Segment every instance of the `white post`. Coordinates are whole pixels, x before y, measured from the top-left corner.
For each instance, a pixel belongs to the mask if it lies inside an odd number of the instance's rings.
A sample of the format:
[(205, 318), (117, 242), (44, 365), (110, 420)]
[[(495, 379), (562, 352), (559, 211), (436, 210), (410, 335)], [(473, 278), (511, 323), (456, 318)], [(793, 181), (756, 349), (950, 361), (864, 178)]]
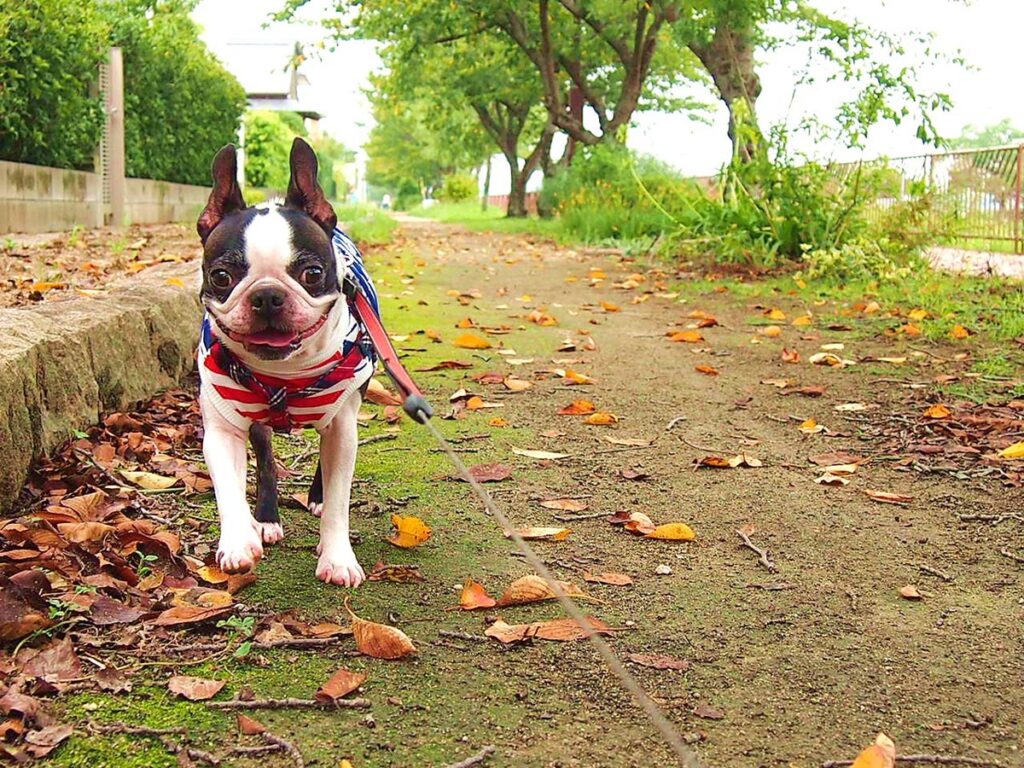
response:
[(107, 102), (109, 137), (108, 149), (109, 153), (108, 166), (111, 212), (111, 226), (117, 230), (125, 225), (126, 172), (124, 132), (124, 77), (122, 52), (120, 48), (115, 47), (110, 49), (109, 87), (107, 93)]

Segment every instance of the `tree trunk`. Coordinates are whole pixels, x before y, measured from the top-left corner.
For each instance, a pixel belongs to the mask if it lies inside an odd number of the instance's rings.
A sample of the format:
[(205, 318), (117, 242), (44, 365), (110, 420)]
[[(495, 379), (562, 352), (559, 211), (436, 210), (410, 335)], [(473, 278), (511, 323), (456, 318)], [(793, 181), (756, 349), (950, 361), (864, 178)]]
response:
[(721, 99), (729, 111), (728, 135), (732, 143), (734, 156), (748, 163), (757, 153), (757, 145), (746, 129), (756, 129), (756, 102), (761, 92), (761, 83), (755, 68), (752, 30), (743, 26), (734, 26), (720, 19), (711, 42), (703, 45), (691, 45), (691, 49), (699, 59), (712, 77)]
[(511, 180), (510, 190), (506, 216), (510, 218), (525, 218), (528, 214), (526, 203), (526, 190), (528, 179), (530, 174), (529, 170), (519, 168), (517, 157), (513, 156), (505, 158), (509, 161)]
[(482, 211), (486, 212), (488, 209), (492, 167), (492, 159), (489, 155), (486, 162), (486, 167), (481, 204)]

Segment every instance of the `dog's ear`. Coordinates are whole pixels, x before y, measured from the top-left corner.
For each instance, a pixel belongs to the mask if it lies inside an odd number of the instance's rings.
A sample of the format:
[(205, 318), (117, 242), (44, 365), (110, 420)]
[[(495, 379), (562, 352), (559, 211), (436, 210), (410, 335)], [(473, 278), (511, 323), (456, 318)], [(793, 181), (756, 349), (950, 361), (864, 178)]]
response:
[(333, 208), (327, 199), (317, 180), (318, 164), (316, 156), (309, 144), (297, 136), (293, 142), (290, 157), (290, 179), (285, 204), (290, 207), (303, 211), (321, 226), (330, 237), (337, 223), (337, 217)]
[(235, 145), (229, 144), (222, 148), (215, 157), (212, 166), (213, 187), (207, 203), (197, 222), (197, 230), (203, 243), (205, 243), (209, 235), (225, 216), (234, 211), (241, 210), (246, 207), (237, 179), (237, 159)]

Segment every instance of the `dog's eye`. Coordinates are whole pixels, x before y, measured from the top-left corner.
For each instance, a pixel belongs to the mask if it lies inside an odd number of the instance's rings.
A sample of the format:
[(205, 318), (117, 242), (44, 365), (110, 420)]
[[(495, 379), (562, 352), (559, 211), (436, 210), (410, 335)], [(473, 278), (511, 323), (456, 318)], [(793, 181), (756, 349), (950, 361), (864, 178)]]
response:
[(229, 271), (222, 269), (214, 269), (209, 275), (210, 282), (216, 289), (224, 290), (233, 286), (234, 279)]
[(321, 267), (313, 266), (304, 269), (300, 276), (301, 282), (306, 286), (315, 286), (320, 284), (324, 277), (324, 271)]

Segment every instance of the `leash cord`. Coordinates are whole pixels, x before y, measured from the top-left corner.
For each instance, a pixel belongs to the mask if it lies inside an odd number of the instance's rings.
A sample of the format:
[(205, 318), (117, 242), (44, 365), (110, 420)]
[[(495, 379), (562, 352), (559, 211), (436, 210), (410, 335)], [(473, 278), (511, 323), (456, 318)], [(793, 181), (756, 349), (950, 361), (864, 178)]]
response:
[(518, 533), (502, 510), (498, 507), (489, 493), (474, 477), (433, 422), (428, 419), (416, 419), (429, 430), (460, 475), (471, 487), (486, 509), (506, 531), (529, 565), (544, 579), (567, 614), (578, 624), (625, 690), (634, 697), (658, 731), (662, 734), (683, 768), (701, 768), (697, 753), (688, 746), (657, 704), (623, 665), (610, 646), (591, 625), (584, 613), (562, 588), (551, 572), (529, 545)]

